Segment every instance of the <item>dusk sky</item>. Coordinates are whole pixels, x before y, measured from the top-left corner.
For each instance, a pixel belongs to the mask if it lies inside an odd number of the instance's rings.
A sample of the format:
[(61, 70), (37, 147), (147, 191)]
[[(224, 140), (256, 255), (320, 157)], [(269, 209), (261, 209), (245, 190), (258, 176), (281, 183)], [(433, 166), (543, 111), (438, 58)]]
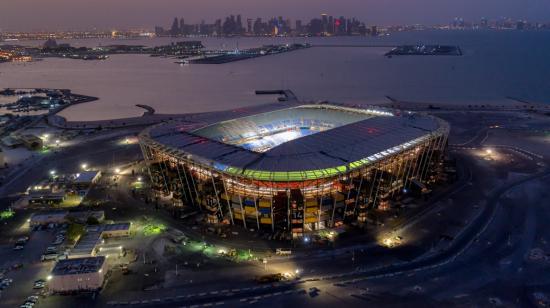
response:
[(423, 23), (428, 24), (449, 22), (454, 16), (461, 16), (469, 20), (478, 20), (482, 17), (493, 19), (505, 16), (515, 19), (525, 19), (537, 21), (550, 21), (550, 0), (544, 0), (279, 0), (275, 1), (267, 0), (1, 0), (0, 19), (0, 30), (37, 30), (84, 29), (95, 27), (103, 29), (118, 28), (152, 27), (156, 25), (168, 26), (174, 16), (183, 17), (190, 22), (198, 22), (203, 18), (208, 22), (227, 15), (240, 13), (246, 17), (266, 17), (282, 15), (292, 19), (308, 19), (324, 12), (337, 16), (354, 16), (368, 23), (385, 24)]

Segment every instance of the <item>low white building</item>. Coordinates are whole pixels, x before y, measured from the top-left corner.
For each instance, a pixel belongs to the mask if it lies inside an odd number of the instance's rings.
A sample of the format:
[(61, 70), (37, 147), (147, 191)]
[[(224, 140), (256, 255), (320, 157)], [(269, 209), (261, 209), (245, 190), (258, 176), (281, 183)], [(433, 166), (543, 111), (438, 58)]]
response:
[(52, 293), (65, 293), (83, 291), (92, 291), (100, 289), (103, 285), (106, 273), (108, 269), (107, 266), (106, 258), (102, 256), (97, 257), (92, 257), (61, 260), (57, 262), (49, 278), (49, 288)]
[(49, 223), (61, 224), (66, 222), (66, 218), (69, 212), (65, 211), (49, 211), (51, 212), (46, 212), (36, 213), (32, 215), (29, 222), (31, 226), (44, 225), (51, 224)]
[(91, 225), (86, 228), (86, 233), (71, 250), (68, 257), (72, 259), (74, 258), (93, 257), (102, 249), (103, 239), (110, 238), (130, 237), (130, 230), (131, 224), (128, 222), (119, 223), (98, 225)]
[(130, 235), (130, 230), (131, 224), (128, 222), (124, 222), (120, 223), (108, 224), (100, 225), (101, 234), (102, 238), (124, 237), (129, 237)]
[(76, 186), (76, 187), (80, 189), (84, 188), (88, 188), (94, 184), (98, 182), (101, 177), (101, 172), (99, 171), (86, 171), (79, 173), (75, 174), (73, 179), (72, 180), (72, 184)]

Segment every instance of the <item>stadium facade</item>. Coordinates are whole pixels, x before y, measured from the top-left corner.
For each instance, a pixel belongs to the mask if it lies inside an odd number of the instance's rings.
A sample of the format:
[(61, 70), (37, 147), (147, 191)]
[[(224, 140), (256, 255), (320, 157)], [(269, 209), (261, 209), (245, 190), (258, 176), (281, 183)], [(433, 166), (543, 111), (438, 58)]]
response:
[(209, 223), (228, 223), (242, 225), (246, 228), (291, 232), (293, 237), (299, 237), (310, 232), (354, 222), (366, 222), (369, 210), (389, 208), (392, 201), (406, 193), (425, 191), (434, 182), (446, 148), (449, 126), (445, 121), (429, 115), (375, 107), (359, 108), (328, 104), (307, 104), (262, 113), (207, 125), (192, 125), (177, 121), (160, 124), (147, 129), (140, 134), (140, 143), (154, 189), (201, 210)]

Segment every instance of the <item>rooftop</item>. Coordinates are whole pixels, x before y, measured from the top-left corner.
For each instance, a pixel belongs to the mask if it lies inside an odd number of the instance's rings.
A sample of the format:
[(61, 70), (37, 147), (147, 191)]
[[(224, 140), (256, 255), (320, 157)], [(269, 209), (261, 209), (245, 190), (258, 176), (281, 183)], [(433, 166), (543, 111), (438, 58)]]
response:
[[(165, 125), (152, 129), (149, 134), (166, 152), (179, 156), (186, 156), (205, 165), (209, 165), (222, 172), (262, 180), (281, 181), (314, 179), (333, 176), (377, 161), (383, 158), (411, 147), (429, 138), (436, 131), (441, 128), (441, 121), (433, 117), (412, 113), (389, 112), (380, 108), (353, 108), (324, 104), (304, 105), (218, 123), (193, 130), (177, 129), (177, 124), (166, 124), (174, 126), (170, 132)], [(312, 133), (303, 133), (297, 132), (294, 136), (265, 145), (263, 141), (268, 130), (279, 131), (282, 126), (283, 133), (291, 133), (304, 128), (323, 127)], [(250, 140), (260, 143), (260, 149), (250, 144)]]
[(52, 272), (53, 276), (73, 275), (90, 273), (94, 273), (100, 271), (105, 261), (105, 256), (100, 256), (98, 257), (92, 257), (80, 258), (61, 260), (57, 262)]
[(129, 230), (131, 225), (129, 222), (123, 222), (119, 223), (105, 224), (89, 226), (87, 228), (88, 231), (97, 232), (116, 231), (125, 230)]
[(54, 217), (59, 218), (63, 218), (67, 216), (68, 215), (68, 211), (52, 211), (50, 212), (42, 212), (34, 213), (31, 217), (32, 220), (36, 220), (53, 218)]
[(91, 256), (93, 253), (95, 248), (101, 243), (102, 239), (101, 237), (102, 233), (99, 231), (92, 231), (88, 230), (79, 240), (77, 244), (70, 250), (69, 256), (73, 257), (74, 256)]
[(103, 232), (118, 231), (124, 230), (126, 231), (130, 229), (130, 222), (124, 222), (122, 223), (105, 224), (97, 225), (93, 225), (87, 226), (85, 235), (82, 236), (76, 245), (72, 248), (70, 252), (70, 256), (77, 256), (92, 255), (94, 251), (102, 242)]
[(83, 171), (85, 172), (77, 173), (75, 176), (73, 182), (76, 184), (87, 184), (92, 182), (100, 173), (100, 171)]
[(235, 145), (256, 152), (265, 152), (283, 143), (328, 130), (377, 116), (375, 113), (354, 109), (338, 108), (329, 105), (322, 107), (301, 106), (257, 114), (213, 124), (191, 132), (196, 135), (228, 144)]

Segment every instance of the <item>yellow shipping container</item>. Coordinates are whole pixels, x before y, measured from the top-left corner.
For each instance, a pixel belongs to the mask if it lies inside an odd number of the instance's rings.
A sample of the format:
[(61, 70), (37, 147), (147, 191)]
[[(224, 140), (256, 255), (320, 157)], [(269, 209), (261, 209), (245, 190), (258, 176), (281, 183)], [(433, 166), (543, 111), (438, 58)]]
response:
[(254, 207), (245, 206), (245, 209), (244, 207), (246, 214), (250, 214), (255, 215), (256, 213), (256, 208)]
[(221, 199), (226, 200), (230, 200), (229, 196), (227, 194), (223, 193), (221, 195)]
[(241, 213), (233, 213), (233, 215), (234, 219), (241, 220), (243, 220), (243, 217)]
[(318, 205), (317, 200), (313, 199), (308, 199), (307, 201), (306, 199), (305, 205), (306, 207), (311, 206), (316, 206)]
[(261, 218), (260, 221), (261, 224), (270, 224), (272, 223), (272, 219), (270, 218)]
[(310, 217), (305, 219), (305, 223), (316, 223), (318, 221), (318, 217)]
[(259, 202), (259, 207), (271, 207), (271, 200), (269, 199), (261, 199)]
[(318, 208), (316, 207), (312, 207), (310, 208), (306, 208), (306, 213), (314, 213), (318, 211)]

